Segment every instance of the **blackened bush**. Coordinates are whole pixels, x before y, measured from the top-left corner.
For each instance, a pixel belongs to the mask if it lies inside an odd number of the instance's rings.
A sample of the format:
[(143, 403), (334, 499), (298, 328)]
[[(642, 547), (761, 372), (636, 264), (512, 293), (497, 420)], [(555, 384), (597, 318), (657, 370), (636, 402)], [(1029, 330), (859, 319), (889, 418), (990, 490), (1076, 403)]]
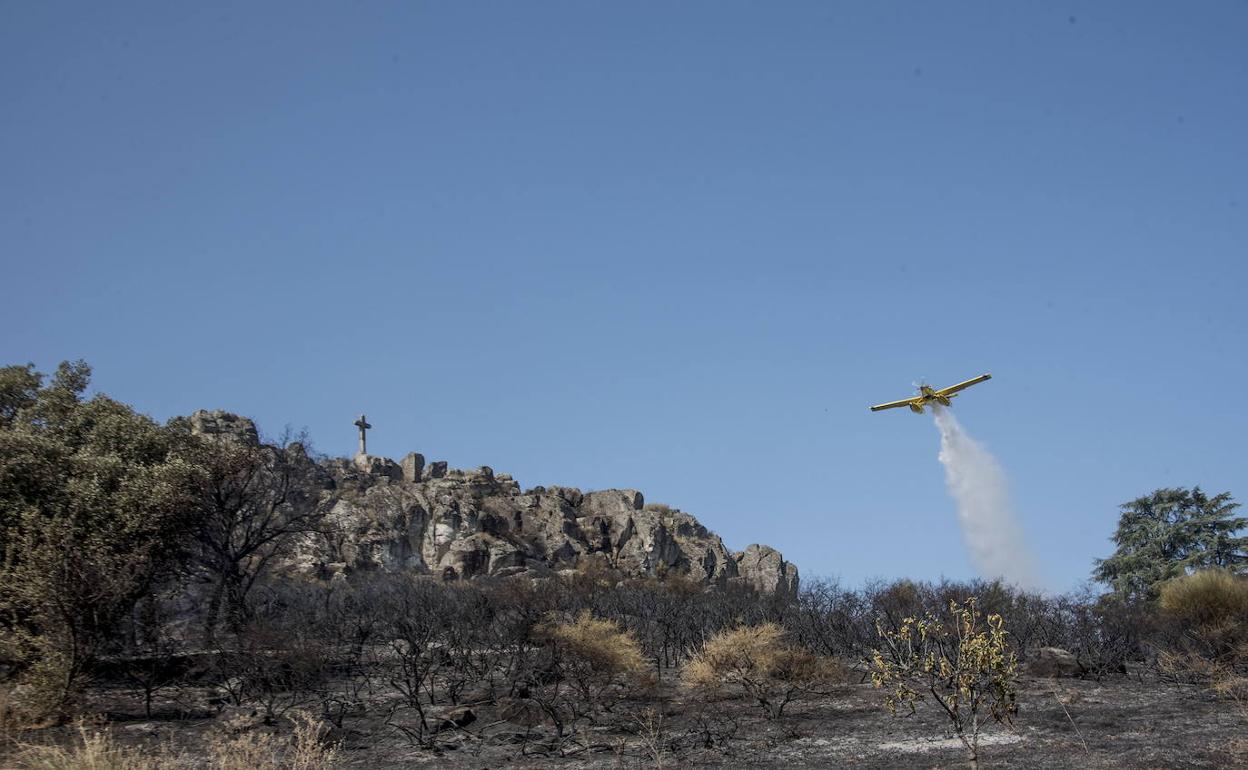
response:
[(874, 636), (869, 603), (863, 592), (844, 589), (837, 582), (819, 580), (807, 584), (798, 596), (797, 603), (787, 625), (790, 633), (799, 644), (818, 654), (833, 656), (846, 656), (861, 659), (866, 657)]

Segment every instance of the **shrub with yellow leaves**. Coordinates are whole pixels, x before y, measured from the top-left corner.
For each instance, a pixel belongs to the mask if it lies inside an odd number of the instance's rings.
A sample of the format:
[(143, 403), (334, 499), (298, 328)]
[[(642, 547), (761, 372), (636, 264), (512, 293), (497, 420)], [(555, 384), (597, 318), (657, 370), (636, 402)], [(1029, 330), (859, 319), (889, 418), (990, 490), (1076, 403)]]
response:
[(885, 706), (895, 715), (902, 706), (912, 713), (916, 702), (929, 694), (949, 719), (956, 734), (969, 751), (973, 760), (978, 758), (980, 728), (988, 718), (1009, 725), (1016, 710), (1016, 690), (1017, 658), (1007, 643), (1001, 615), (983, 617), (977, 609), (975, 597), (960, 603), (951, 600), (948, 621), (929, 614), (925, 618), (906, 617), (895, 632), (876, 626), (880, 644), (873, 652), (871, 662), (872, 681), (876, 687), (885, 690)]
[(682, 680), (686, 685), (708, 691), (717, 691), (724, 688), (739, 688), (758, 703), (767, 718), (774, 719), (781, 717), (786, 706), (799, 694), (812, 691), (821, 686), (843, 683), (846, 679), (845, 669), (834, 660), (818, 656), (803, 648), (785, 644), (783, 630), (774, 623), (764, 623), (757, 626), (741, 627), (721, 632), (707, 641), (702, 648), (682, 669)]

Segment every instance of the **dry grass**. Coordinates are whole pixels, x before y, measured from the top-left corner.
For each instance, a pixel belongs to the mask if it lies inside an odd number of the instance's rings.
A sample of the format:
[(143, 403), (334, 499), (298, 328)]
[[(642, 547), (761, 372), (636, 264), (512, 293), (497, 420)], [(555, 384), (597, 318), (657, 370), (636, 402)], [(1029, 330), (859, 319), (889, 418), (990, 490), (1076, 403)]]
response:
[(338, 747), (324, 743), (325, 729), (319, 720), (303, 712), (296, 712), (291, 719), (293, 729), (287, 736), (252, 730), (239, 730), (240, 724), (229, 724), (205, 746), (205, 757), (198, 759), (166, 746), (140, 747), (120, 744), (109, 730), (97, 728), (82, 720), (78, 722), (74, 741), (67, 746), (26, 743), (19, 746), (11, 770), (175, 770), (196, 766), (217, 770), (328, 770), (335, 767)]
[(681, 678), (686, 685), (703, 690), (714, 691), (726, 687), (739, 687), (757, 702), (769, 718), (780, 718), (786, 705), (800, 693), (824, 685), (843, 683), (846, 678), (844, 667), (832, 660), (817, 656), (802, 648), (785, 644), (782, 628), (772, 623), (765, 623), (757, 626), (741, 627), (721, 632), (707, 641), (703, 647), (683, 668)]
[(1161, 588), (1160, 601), (1162, 612), (1176, 632), (1174, 648), (1158, 655), (1162, 670), (1208, 682), (1215, 691), (1243, 706), (1248, 703), (1248, 579), (1220, 569), (1208, 569), (1170, 581)]
[(93, 727), (83, 720), (79, 720), (74, 742), (67, 746), (31, 744), (22, 744), (16, 756), (16, 770), (170, 770), (187, 765), (183, 758), (166, 748), (150, 750), (119, 744), (110, 731)]
[(1161, 588), (1160, 603), (1162, 611), (1171, 619), (1182, 624), (1209, 628), (1221, 626), (1229, 622), (1242, 623), (1244, 618), (1248, 617), (1248, 578), (1241, 577), (1221, 569), (1207, 569), (1168, 582)]
[[(1248, 579), (1220, 569), (1208, 569), (1170, 581), (1161, 588), (1160, 601), (1162, 613), (1178, 632), (1175, 649), (1159, 652), (1158, 661), (1161, 670), (1182, 680), (1204, 683), (1238, 714), (1243, 724), (1248, 724)], [(1227, 751), (1240, 759), (1248, 758), (1248, 740), (1237, 737), (1228, 744)]]
[(587, 610), (571, 623), (551, 625), (546, 632), (559, 647), (564, 656), (587, 665), (599, 674), (608, 676), (633, 674), (647, 669), (646, 660), (636, 639), (630, 633), (623, 631), (614, 621), (594, 619)]
[(12, 745), (20, 733), (27, 725), (27, 717), (20, 705), (20, 701), (15, 697), (11, 689), (6, 687), (0, 687), (0, 747), (6, 747)]
[(289, 736), (282, 737), (270, 733), (253, 730), (237, 731), (211, 744), (214, 770), (325, 770), (334, 766), (337, 756), (337, 747), (324, 742), (326, 729), (320, 721), (306, 712), (297, 711), (291, 714), (292, 731)]

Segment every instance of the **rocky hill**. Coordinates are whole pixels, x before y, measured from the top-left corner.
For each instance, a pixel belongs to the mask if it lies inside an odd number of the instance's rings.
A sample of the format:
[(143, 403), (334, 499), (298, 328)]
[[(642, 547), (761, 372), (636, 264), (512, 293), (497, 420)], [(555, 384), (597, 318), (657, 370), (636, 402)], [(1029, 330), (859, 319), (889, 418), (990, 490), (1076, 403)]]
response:
[[(413, 570), (451, 580), (524, 574), (537, 577), (567, 570), (609, 569), (631, 577), (682, 575), (711, 586), (740, 581), (766, 592), (797, 593), (798, 569), (769, 546), (754, 544), (739, 552), (730, 552), (719, 537), (689, 514), (663, 505), (646, 505), (642, 493), (628, 488), (584, 492), (570, 487), (536, 487), (525, 490), (510, 476), (483, 466), (469, 471), (448, 468), (445, 462), (426, 463), (422, 454), (410, 453), (399, 462), (371, 455), (324, 460), (315, 465), (325, 518), (320, 532), (308, 534), (293, 557), (295, 566), (327, 576), (359, 570)], [(200, 411), (190, 418), (192, 431), (252, 443), (259, 441), (252, 421), (229, 413)]]

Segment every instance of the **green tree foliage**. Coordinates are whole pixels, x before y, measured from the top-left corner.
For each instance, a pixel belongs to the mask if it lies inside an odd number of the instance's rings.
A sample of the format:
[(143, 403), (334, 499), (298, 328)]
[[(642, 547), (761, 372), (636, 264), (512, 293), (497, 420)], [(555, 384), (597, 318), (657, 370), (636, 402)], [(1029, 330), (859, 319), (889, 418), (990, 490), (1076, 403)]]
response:
[(12, 424), (21, 410), (34, 404), (41, 381), (41, 376), (34, 369), (33, 363), (22, 366), (11, 366), (0, 368), (0, 428), (7, 428)]
[(1113, 539), (1117, 546), (1116, 552), (1107, 559), (1098, 560), (1093, 576), (1098, 580), (1109, 584), (1115, 593), (1125, 598), (1155, 598), (1162, 582), (1202, 569), (1214, 567), (1240, 572), (1248, 565), (1248, 537), (1236, 535), (1248, 524), (1248, 518), (1233, 515), (1239, 506), (1227, 492), (1210, 497), (1197, 487), (1190, 490), (1181, 488), (1161, 489), (1123, 505), (1121, 517)]
[(161, 426), (122, 403), (101, 394), (84, 400), (91, 370), (84, 362), (62, 363), (48, 384), (32, 365), (0, 368), (0, 653), (43, 698), (43, 707), (56, 708), (70, 696), (90, 663), (108, 644), (119, 622), (181, 552), (193, 522), (192, 492), (198, 484), (199, 467), (187, 459), (187, 438)]

